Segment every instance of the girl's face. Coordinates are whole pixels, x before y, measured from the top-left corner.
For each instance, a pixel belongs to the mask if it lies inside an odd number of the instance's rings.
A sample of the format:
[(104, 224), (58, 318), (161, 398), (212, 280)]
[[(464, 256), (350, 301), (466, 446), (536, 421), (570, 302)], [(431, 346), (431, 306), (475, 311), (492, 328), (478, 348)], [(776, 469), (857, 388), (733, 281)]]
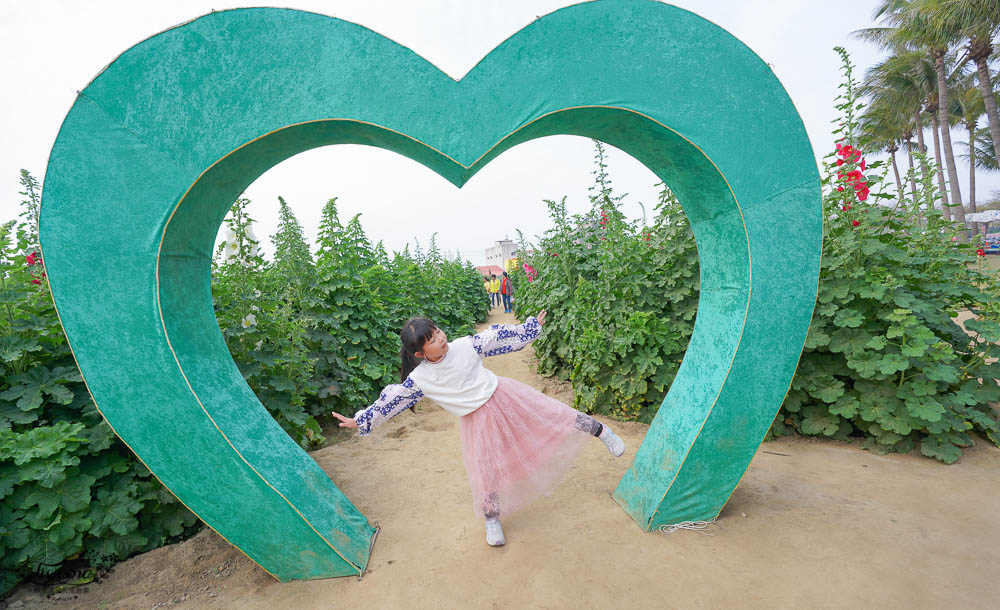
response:
[(424, 358), (431, 362), (437, 362), (448, 352), (448, 345), (447, 338), (444, 332), (435, 327), (431, 339), (425, 342), (423, 347), (423, 351), (419, 351), (414, 354), (417, 358)]

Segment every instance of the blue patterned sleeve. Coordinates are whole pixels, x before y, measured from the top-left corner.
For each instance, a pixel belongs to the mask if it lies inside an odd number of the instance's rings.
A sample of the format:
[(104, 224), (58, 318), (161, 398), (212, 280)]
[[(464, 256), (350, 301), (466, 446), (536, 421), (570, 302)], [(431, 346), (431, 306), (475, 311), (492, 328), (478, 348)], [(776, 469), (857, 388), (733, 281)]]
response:
[(503, 325), (495, 324), (472, 337), (472, 341), (475, 351), (483, 358), (512, 352), (520, 350), (538, 337), (541, 332), (541, 326), (536, 317), (531, 316), (521, 325)]
[(368, 436), (374, 428), (416, 404), (425, 395), (409, 376), (402, 384), (393, 384), (385, 387), (376, 401), (365, 409), (359, 411), (355, 414), (354, 418), (358, 425), (358, 429), (361, 436)]

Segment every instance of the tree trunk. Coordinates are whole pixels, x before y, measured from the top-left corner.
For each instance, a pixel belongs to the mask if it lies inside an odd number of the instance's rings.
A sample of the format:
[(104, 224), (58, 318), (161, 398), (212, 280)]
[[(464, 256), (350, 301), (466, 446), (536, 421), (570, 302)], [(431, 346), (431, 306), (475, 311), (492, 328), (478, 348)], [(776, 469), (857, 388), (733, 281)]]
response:
[(987, 39), (985, 45), (977, 41), (970, 45), (970, 55), (973, 59), (977, 68), (978, 82), (980, 90), (983, 96), (988, 123), (996, 159), (1000, 162), (1000, 117), (998, 111), (987, 63), (989, 55), (992, 51), (992, 46)]
[(932, 121), (932, 127), (939, 188), (941, 192), (941, 198), (943, 217), (947, 220), (951, 220), (950, 208), (946, 205), (948, 191), (946, 187), (940, 146), (938, 122), (936, 110), (931, 113)]
[[(969, 154), (970, 176), (970, 188), (969, 190), (970, 200), (969, 210), (971, 214), (976, 212), (975, 179), (975, 170), (976, 160), (975, 139), (976, 123), (970, 122), (967, 126), (969, 130)], [(973, 237), (977, 234), (979, 230), (978, 223), (972, 223)]]
[(912, 142), (910, 136), (913, 134), (906, 134), (906, 144), (909, 166), (911, 171), (908, 174), (913, 199), (915, 202), (917, 195), (917, 189), (915, 180), (916, 172), (912, 150)]
[(970, 181), (970, 201), (969, 210), (972, 214), (976, 212), (975, 181), (975, 167), (976, 163), (975, 136), (976, 124), (971, 122), (968, 126), (969, 132), (969, 140), (970, 144), (969, 149)]
[[(920, 107), (918, 105), (915, 115), (915, 131), (919, 147), (919, 152), (926, 155), (927, 149), (924, 140), (922, 116)], [(921, 173), (921, 179), (926, 181), (927, 175), (927, 167), (925, 162), (921, 161), (920, 165)]]
[[(947, 167), (950, 187), (950, 198), (955, 210), (955, 221), (965, 225), (965, 215), (961, 196), (958, 176), (950, 134), (950, 126), (948, 120), (948, 102), (944, 60), (944, 51), (934, 51), (934, 56), (938, 88), (938, 108), (943, 152)], [(962, 241), (967, 241), (967, 236), (965, 232), (961, 232), (958, 237)]]
[(898, 199), (902, 200), (903, 194), (903, 189), (899, 171), (896, 159), (896, 153), (898, 149), (894, 145), (888, 149), (891, 156), (893, 170), (894, 170), (895, 179), (897, 186)]

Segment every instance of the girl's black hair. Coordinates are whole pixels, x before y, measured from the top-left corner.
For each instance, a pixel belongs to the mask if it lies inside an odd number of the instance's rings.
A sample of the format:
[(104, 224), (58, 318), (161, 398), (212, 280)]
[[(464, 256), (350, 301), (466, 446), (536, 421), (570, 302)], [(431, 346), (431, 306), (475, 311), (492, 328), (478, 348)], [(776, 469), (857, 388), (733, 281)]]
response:
[(400, 372), (400, 382), (404, 381), (413, 370), (419, 365), (419, 361), (414, 354), (418, 351), (423, 351), (424, 344), (432, 339), (433, 333), (437, 328), (433, 321), (422, 317), (412, 317), (404, 324), (400, 332), (402, 347), (400, 354), (401, 359)]

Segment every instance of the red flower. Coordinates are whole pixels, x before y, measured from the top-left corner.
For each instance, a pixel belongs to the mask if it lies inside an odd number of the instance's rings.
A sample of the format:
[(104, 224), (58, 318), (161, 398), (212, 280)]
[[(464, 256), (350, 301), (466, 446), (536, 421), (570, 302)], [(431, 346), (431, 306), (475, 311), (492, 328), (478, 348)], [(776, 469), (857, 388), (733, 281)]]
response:
[[(857, 194), (857, 196), (860, 201), (865, 201), (868, 197), (870, 191), (867, 186), (861, 190)], [(867, 212), (867, 210), (864, 211)]]
[(32, 283), (36, 285), (40, 285), (41, 283), (41, 281), (39, 279), (35, 278), (32, 281)]
[(836, 165), (839, 166), (843, 165), (844, 161), (843, 159), (837, 159), (836, 161)]
[(863, 172), (864, 171), (866, 170), (866, 162), (864, 158), (862, 158), (860, 164), (860, 168)]
[(980, 248), (981, 249), (977, 249), (977, 256), (978, 256), (982, 257), (986, 255), (984, 249)]
[(839, 191), (843, 191), (844, 189), (844, 187), (842, 186), (838, 186), (837, 189)]
[(842, 205), (842, 211), (847, 211), (847, 207), (846, 205)]
[(857, 226), (860, 224), (858, 220), (853, 220), (852, 222), (852, 226), (856, 227)]
[(28, 265), (32, 265), (36, 264), (37, 260), (36, 259), (37, 255), (36, 251), (31, 254), (26, 256), (25, 258), (26, 262)]

